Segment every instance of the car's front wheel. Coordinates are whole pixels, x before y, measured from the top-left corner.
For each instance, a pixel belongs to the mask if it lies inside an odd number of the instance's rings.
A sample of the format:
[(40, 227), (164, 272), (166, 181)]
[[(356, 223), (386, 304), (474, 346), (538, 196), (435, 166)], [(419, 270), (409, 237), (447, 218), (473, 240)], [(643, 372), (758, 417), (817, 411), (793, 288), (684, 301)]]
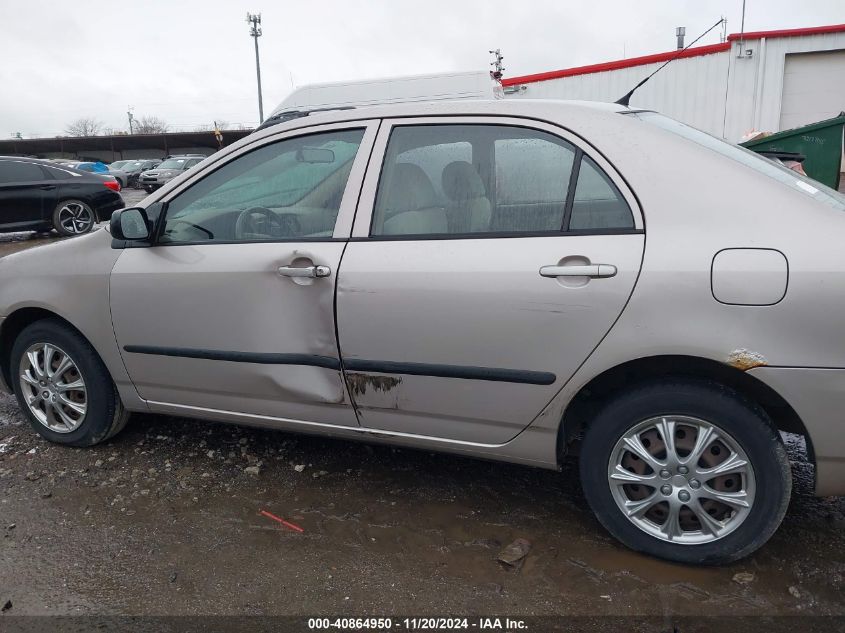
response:
[(728, 388), (704, 382), (666, 382), (631, 389), (612, 400), (602, 409), (585, 434), (580, 457), (581, 478), (586, 497), (601, 523), (620, 541), (635, 550), (678, 562), (714, 564), (726, 563), (747, 556), (765, 543), (776, 530), (785, 514), (791, 491), (791, 473), (783, 442), (762, 409)]
[(80, 334), (60, 321), (48, 319), (36, 322), (25, 328), (14, 342), (11, 353), (10, 375), (19, 405), (36, 432), (52, 442), (74, 446), (91, 446), (117, 434), (125, 425), (129, 415), (121, 402), (111, 377), (94, 349)]
[(53, 214), (52, 221), (53, 226), (60, 235), (69, 236), (83, 234), (91, 231), (96, 221), (96, 217), (92, 208), (86, 203), (80, 200), (72, 199), (68, 199), (60, 202), (56, 207)]

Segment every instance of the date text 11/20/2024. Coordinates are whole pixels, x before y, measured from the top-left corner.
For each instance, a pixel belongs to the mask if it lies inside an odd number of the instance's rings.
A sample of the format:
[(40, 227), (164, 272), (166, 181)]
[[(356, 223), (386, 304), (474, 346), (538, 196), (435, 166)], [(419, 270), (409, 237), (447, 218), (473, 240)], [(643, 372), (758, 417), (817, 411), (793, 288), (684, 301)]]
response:
[(401, 630), (423, 630), (434, 631), (457, 630), (474, 630), (509, 631), (524, 630), (528, 627), (524, 620), (498, 617), (459, 618), (437, 617), (383, 618), (368, 617), (370, 618), (309, 618), (307, 627), (311, 630), (327, 630), (354, 631), (367, 630), (378, 631)]

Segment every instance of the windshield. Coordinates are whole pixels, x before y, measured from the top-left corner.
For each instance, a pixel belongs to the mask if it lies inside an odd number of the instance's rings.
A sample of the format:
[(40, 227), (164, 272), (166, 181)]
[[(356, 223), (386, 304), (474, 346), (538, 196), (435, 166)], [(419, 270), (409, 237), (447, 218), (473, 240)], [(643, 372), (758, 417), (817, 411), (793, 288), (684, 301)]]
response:
[(160, 169), (183, 169), (187, 159), (168, 159), (161, 163), (158, 167)]
[(109, 165), (109, 168), (118, 170), (122, 168), (128, 163), (131, 161), (115, 161)]
[(755, 170), (821, 202), (845, 212), (845, 196), (821, 183), (810, 178), (802, 176), (790, 169), (741, 146), (735, 145), (665, 116), (654, 112), (636, 112), (627, 114), (685, 138)]

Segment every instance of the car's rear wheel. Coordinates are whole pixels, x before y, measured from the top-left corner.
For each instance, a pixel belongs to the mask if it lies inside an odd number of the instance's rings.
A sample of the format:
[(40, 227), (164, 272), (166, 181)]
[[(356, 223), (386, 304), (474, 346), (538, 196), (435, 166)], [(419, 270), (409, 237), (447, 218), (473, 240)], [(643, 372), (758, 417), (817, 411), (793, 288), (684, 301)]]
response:
[(89, 205), (81, 200), (69, 199), (60, 202), (56, 207), (53, 214), (52, 223), (54, 228), (60, 235), (67, 236), (83, 234), (91, 231), (96, 221), (95, 213)]
[(600, 521), (616, 538), (633, 549), (677, 562), (719, 564), (743, 558), (764, 544), (776, 530), (785, 514), (791, 491), (791, 472), (783, 443), (764, 411), (732, 390), (713, 384), (689, 381), (656, 383), (627, 391), (606, 404), (585, 433), (580, 459), (581, 477), (585, 495)]
[(125, 426), (128, 415), (120, 400), (113, 382), (97, 353), (85, 339), (71, 328), (61, 322), (47, 319), (37, 322), (25, 328), (14, 342), (11, 354), (11, 374), (14, 390), (20, 406), (36, 432), (52, 442), (74, 446), (91, 446), (116, 434)]

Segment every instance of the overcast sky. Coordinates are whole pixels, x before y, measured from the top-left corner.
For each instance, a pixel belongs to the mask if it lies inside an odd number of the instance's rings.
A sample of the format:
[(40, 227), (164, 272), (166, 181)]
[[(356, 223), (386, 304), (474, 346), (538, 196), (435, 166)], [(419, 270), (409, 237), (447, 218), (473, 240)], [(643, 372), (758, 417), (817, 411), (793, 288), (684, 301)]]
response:
[[(728, 18), (728, 32), (739, 32), (742, 0), (509, 0), (285, 0), (152, 0), (117, 2), (90, 1), (0, 0), (0, 138), (20, 132), (26, 137), (60, 135), (69, 122), (88, 115), (115, 129), (127, 129), (126, 107), (132, 105), (137, 118), (152, 114), (166, 120), (174, 130), (189, 129), (217, 120), (253, 125), (257, 120), (254, 50), (245, 19), (247, 11), (261, 12), (264, 32), (260, 45), (265, 115), (297, 84), (387, 76), (488, 68), (490, 48), (501, 47), (505, 56), (506, 77), (673, 50), (675, 26), (686, 26), (688, 43), (723, 15)], [(746, 31), (845, 23), (845, 0), (747, 0)], [(718, 28), (699, 43), (719, 42)]]

